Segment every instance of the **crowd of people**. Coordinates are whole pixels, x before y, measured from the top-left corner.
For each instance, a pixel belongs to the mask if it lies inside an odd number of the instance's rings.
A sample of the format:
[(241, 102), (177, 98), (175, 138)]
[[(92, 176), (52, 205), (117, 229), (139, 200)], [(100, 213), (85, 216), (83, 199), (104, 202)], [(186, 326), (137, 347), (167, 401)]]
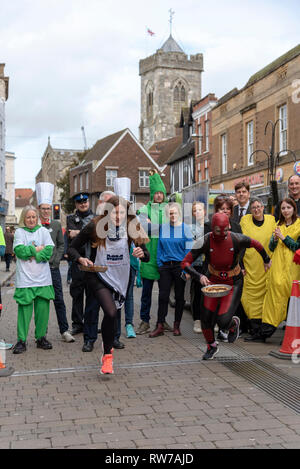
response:
[[(75, 336), (83, 332), (83, 352), (91, 352), (100, 333), (103, 349), (100, 373), (113, 374), (113, 350), (126, 347), (120, 340), (123, 306), (127, 339), (146, 334), (153, 340), (170, 330), (174, 336), (181, 336), (180, 327), (184, 309), (186, 282), (190, 278), (190, 297), (194, 332), (203, 334), (207, 347), (202, 359), (211, 360), (219, 352), (219, 341), (232, 343), (243, 333), (248, 333), (244, 339), (248, 342), (265, 342), (286, 318), (292, 282), (299, 279), (299, 266), (293, 261), (295, 252), (300, 248), (300, 176), (294, 175), (288, 179), (288, 196), (279, 202), (274, 215), (265, 214), (263, 202), (257, 197), (251, 198), (249, 185), (243, 181), (235, 185), (235, 195), (220, 194), (214, 201), (214, 213), (208, 217), (205, 201), (197, 200), (192, 205), (192, 224), (184, 222), (181, 204), (167, 201), (165, 185), (156, 172), (150, 176), (150, 201), (135, 212), (130, 202), (130, 179), (122, 178), (116, 180), (114, 191), (102, 192), (95, 215), (89, 207), (89, 194), (82, 192), (74, 196), (75, 212), (67, 217), (65, 234), (59, 221), (50, 219), (54, 186), (48, 182), (36, 184), (37, 207), (30, 205), (23, 209), (17, 229), (13, 235), (7, 227), (4, 237), (0, 232), (0, 255), (5, 257), (7, 271), (13, 258), (17, 260), (14, 298), (18, 306), (17, 340), (12, 353), (20, 354), (26, 351), (29, 326), (34, 311), (36, 347), (51, 351), (52, 345), (47, 338), (50, 302), (54, 302), (58, 326), (63, 341), (70, 343), (75, 341)], [(70, 265), (70, 294), (72, 298), (71, 327), (68, 322), (59, 264), (64, 257)], [(227, 295), (220, 297), (210, 297), (203, 292), (203, 288), (213, 284), (228, 285)], [(140, 323), (134, 328), (134, 285), (142, 288), (139, 314)], [(150, 326), (153, 285), (158, 282), (158, 306), (153, 331)], [(175, 298), (174, 324), (169, 325), (167, 319), (172, 285)], [(99, 328), (100, 310), (103, 317)]]

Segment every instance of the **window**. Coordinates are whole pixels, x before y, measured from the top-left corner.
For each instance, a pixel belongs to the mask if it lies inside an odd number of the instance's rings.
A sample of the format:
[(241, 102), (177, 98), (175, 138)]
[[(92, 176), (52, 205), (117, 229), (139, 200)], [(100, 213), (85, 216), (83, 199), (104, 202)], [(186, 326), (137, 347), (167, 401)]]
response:
[(207, 119), (205, 122), (205, 151), (208, 152), (209, 150), (209, 122)]
[(189, 162), (188, 160), (184, 160), (183, 165), (183, 187), (185, 187), (189, 185)]
[(287, 105), (285, 104), (279, 108), (279, 118), (281, 119), (279, 123), (280, 124), (279, 145), (279, 150), (282, 151), (286, 151), (287, 149)]
[(149, 187), (149, 174), (148, 170), (139, 170), (139, 187), (144, 188)]
[(254, 142), (253, 135), (253, 121), (249, 121), (251, 122), (247, 123), (247, 158), (248, 166), (254, 164), (253, 149), (254, 149), (253, 140)]
[(73, 180), (74, 184), (74, 193), (76, 194), (78, 190), (77, 180), (77, 176), (74, 176)]
[(106, 170), (106, 186), (109, 187), (113, 187), (114, 183), (114, 179), (117, 178), (117, 170), (112, 170), (108, 169), (110, 170)]
[(202, 125), (200, 124), (198, 124), (198, 134), (199, 138), (197, 138), (198, 144), (198, 154), (200, 154), (201, 156), (202, 150)]
[(208, 181), (209, 179), (209, 172), (208, 168), (205, 168), (205, 180)]
[(85, 188), (88, 189), (89, 187), (89, 175), (88, 171), (86, 172), (85, 173)]
[(83, 189), (83, 176), (82, 172), (79, 176), (79, 190), (82, 191)]
[(226, 174), (227, 172), (227, 135), (225, 134), (224, 133), (221, 137), (221, 145), (222, 163), (222, 174)]
[(174, 91), (174, 101), (179, 102), (185, 102), (186, 98), (186, 93), (185, 88), (181, 82), (179, 81), (177, 85), (175, 86)]

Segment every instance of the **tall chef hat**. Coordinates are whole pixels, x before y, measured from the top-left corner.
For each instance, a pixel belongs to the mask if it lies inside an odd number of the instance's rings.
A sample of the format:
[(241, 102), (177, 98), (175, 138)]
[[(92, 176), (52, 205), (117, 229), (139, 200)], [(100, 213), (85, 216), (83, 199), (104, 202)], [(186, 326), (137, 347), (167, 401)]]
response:
[(128, 201), (129, 202), (130, 202), (131, 188), (131, 179), (125, 177), (123, 178), (115, 178), (114, 181), (114, 191), (116, 195), (122, 197)]
[(37, 205), (39, 206), (42, 204), (47, 204), (52, 205), (53, 200), (54, 186), (52, 183), (46, 182), (41, 182), (36, 184), (36, 191)]

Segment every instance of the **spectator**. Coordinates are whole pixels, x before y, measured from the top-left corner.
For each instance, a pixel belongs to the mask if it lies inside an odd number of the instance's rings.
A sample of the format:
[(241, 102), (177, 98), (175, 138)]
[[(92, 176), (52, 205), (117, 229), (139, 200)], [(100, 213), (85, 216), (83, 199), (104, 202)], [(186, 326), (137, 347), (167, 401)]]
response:
[(35, 335), (37, 347), (46, 350), (52, 349), (52, 345), (46, 338), (49, 316), (50, 300), (54, 300), (55, 296), (50, 272), (49, 261), (52, 256), (54, 244), (47, 229), (38, 224), (38, 212), (36, 208), (29, 205), (24, 208), (20, 216), (19, 227), (16, 231), (13, 245), (15, 254), (17, 258), (16, 271), (16, 277), (14, 298), (18, 305), (18, 341), (13, 350), (13, 354), (20, 354), (26, 351), (26, 343), (30, 322), (34, 308), (35, 328)]
[[(266, 273), (260, 261), (260, 256), (254, 249), (246, 250), (243, 260), (245, 271), (243, 292), (241, 301), (245, 312), (249, 320), (250, 328), (250, 334), (254, 336), (262, 321), (262, 313), (264, 300), (267, 289), (267, 280), (270, 273)], [(252, 198), (250, 202), (250, 214), (245, 215), (241, 221), (241, 226), (243, 234), (255, 239), (261, 243), (271, 258), (271, 252), (269, 249), (269, 242), (276, 225), (275, 218), (271, 215), (264, 215), (264, 206), (261, 200), (257, 198)]]
[[(72, 262), (71, 269), (71, 275), (70, 294), (72, 298), (72, 311), (71, 315), (72, 319), (72, 336), (83, 332), (84, 326), (84, 317), (87, 312), (96, 307), (92, 291), (88, 290), (85, 280), (84, 273), (80, 271), (77, 262)], [(85, 226), (95, 217), (89, 206), (89, 194), (85, 192), (81, 192), (73, 197), (75, 202), (75, 213), (67, 217), (67, 227), (69, 245)], [(91, 248), (89, 244), (81, 248), (81, 253), (82, 257), (88, 257)], [(84, 306), (84, 297), (86, 296), (85, 309)]]
[[(150, 329), (150, 314), (152, 298), (152, 293), (154, 282), (157, 281), (160, 283), (160, 276), (157, 264), (157, 249), (160, 225), (165, 222), (166, 190), (163, 182), (159, 174), (155, 173), (149, 176), (150, 192), (150, 201), (138, 211), (139, 219), (143, 227), (148, 234), (150, 240), (147, 248), (150, 254), (150, 262), (141, 264), (142, 292), (141, 298), (140, 317), (141, 321), (136, 334), (146, 334)], [(164, 327), (165, 332), (173, 329), (165, 322)]]
[[(290, 198), (296, 203), (297, 211), (298, 216), (300, 216), (300, 176), (296, 174), (294, 174), (288, 178), (288, 197)], [(276, 206), (274, 214), (276, 221), (278, 221), (280, 217), (280, 203)]]
[(157, 248), (157, 263), (160, 276), (159, 289), (159, 302), (157, 324), (155, 330), (150, 333), (149, 337), (153, 338), (164, 334), (164, 325), (166, 317), (168, 313), (168, 305), (172, 283), (174, 283), (175, 297), (175, 318), (173, 332), (173, 336), (181, 336), (180, 326), (185, 302), (184, 297), (185, 284), (186, 280), (181, 268), (181, 262), (192, 246), (193, 237), (189, 227), (182, 222), (182, 215), (179, 203), (170, 203), (166, 208), (166, 213), (169, 220), (169, 224), (163, 224), (160, 229), (159, 238)]
[(46, 182), (41, 182), (36, 184), (36, 194), (39, 211), (39, 215), (42, 226), (48, 230), (54, 245), (52, 256), (49, 261), (52, 282), (55, 294), (54, 304), (60, 333), (63, 341), (70, 343), (76, 341), (69, 331), (65, 302), (64, 301), (61, 276), (59, 266), (64, 253), (65, 244), (61, 225), (59, 221), (51, 219), (52, 204), (54, 187), (53, 184)]
[(10, 226), (9, 228), (7, 225), (4, 235), (6, 247), (4, 257), (6, 265), (6, 272), (9, 272), (13, 254), (13, 246), (14, 236), (11, 232)]
[(234, 189), (238, 204), (234, 206), (233, 213), (233, 217), (232, 217), (234, 221), (239, 223), (242, 217), (243, 216), (250, 213), (249, 211), (250, 189), (249, 184), (248, 184), (244, 182), (241, 182), (236, 184)]
[(290, 297), (292, 281), (298, 278), (299, 268), (293, 261), (294, 254), (300, 246), (300, 220), (297, 215), (297, 207), (295, 201), (290, 198), (285, 198), (280, 204), (280, 217), (270, 241), (269, 248), (273, 253), (272, 260), (272, 264), (262, 311), (262, 323), (256, 333), (245, 340), (255, 342), (264, 342), (272, 336), (278, 326), (286, 317), (288, 301)]

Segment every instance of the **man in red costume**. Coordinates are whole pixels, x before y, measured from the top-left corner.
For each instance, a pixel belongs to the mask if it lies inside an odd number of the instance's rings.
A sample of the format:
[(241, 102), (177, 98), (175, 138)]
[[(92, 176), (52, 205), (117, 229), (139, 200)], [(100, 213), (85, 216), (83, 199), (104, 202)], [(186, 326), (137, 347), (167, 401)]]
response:
[[(258, 241), (238, 233), (229, 232), (229, 220), (226, 214), (222, 213), (216, 213), (212, 218), (212, 232), (205, 235), (203, 244), (201, 248), (197, 248), (197, 241), (192, 249), (185, 257), (181, 265), (182, 269), (200, 282), (204, 286), (211, 284), (226, 284), (232, 286), (230, 293), (226, 296), (219, 298), (215, 298), (204, 296), (201, 314), (201, 321), (202, 331), (207, 343), (207, 350), (203, 357), (203, 360), (213, 359), (218, 352), (218, 344), (215, 340), (214, 333), (214, 326), (217, 324), (221, 330), (228, 330), (228, 342), (233, 343), (239, 335), (239, 318), (234, 315), (241, 299), (243, 284), (243, 275), (239, 263), (239, 256), (242, 251), (247, 248), (255, 248), (262, 257), (266, 271), (270, 268), (271, 262), (269, 257), (262, 245)], [(202, 254), (205, 255), (208, 266), (208, 276), (200, 274), (192, 267), (193, 262)]]

